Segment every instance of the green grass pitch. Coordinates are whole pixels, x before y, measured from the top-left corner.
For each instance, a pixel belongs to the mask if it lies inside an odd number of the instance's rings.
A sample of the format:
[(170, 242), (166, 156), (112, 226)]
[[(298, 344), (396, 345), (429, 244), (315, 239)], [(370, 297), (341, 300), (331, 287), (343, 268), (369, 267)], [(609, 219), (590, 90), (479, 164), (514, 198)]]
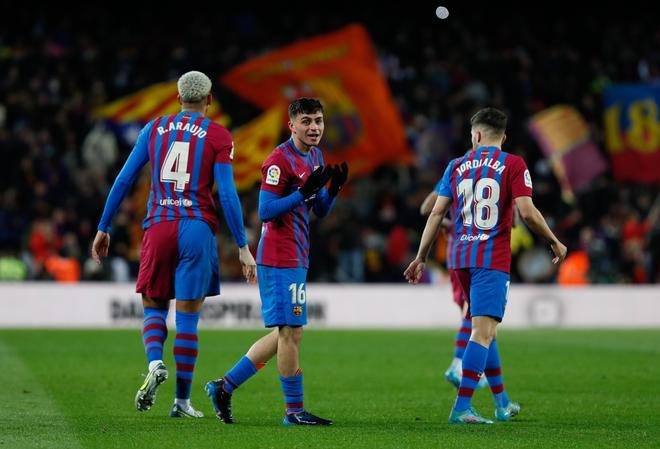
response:
[[(510, 397), (523, 405), (521, 415), (511, 422), (478, 427), (450, 426), (446, 422), (456, 391), (441, 377), (452, 356), (454, 331), (349, 331), (307, 330), (302, 347), (306, 407), (312, 412), (336, 421), (331, 428), (291, 428), (282, 426), (283, 401), (274, 360), (234, 395), (235, 426), (224, 425), (216, 419), (202, 387), (207, 380), (223, 375), (263, 331), (201, 331), (200, 350), (192, 396), (193, 404), (207, 415), (201, 420), (181, 420), (167, 417), (174, 393), (174, 365), (171, 350), (173, 331), (166, 345), (165, 361), (170, 370), (170, 379), (161, 387), (155, 406), (148, 412), (135, 412), (133, 398), (147, 367), (138, 331), (86, 331), (2, 330), (0, 334), (0, 449), (57, 448), (216, 448), (489, 448), (660, 447), (660, 331), (570, 331), (564, 330), (500, 331), (499, 341), (505, 384)], [(473, 404), (484, 415), (493, 416), (491, 393), (477, 390)]]

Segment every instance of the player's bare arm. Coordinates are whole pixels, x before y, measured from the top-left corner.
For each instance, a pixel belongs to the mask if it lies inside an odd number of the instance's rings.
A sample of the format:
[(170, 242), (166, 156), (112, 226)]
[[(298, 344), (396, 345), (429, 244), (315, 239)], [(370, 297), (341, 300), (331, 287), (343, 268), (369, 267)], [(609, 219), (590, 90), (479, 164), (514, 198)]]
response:
[(422, 203), (420, 207), (420, 214), (424, 216), (428, 216), (431, 211), (434, 205), (438, 195), (439, 194), (435, 191), (431, 191), (427, 196)]
[(425, 264), (431, 247), (436, 238), (444, 217), (452, 201), (450, 197), (438, 196), (425, 226), (416, 258), (410, 264), (404, 272), (404, 275), (408, 282), (415, 284), (419, 282), (425, 268)]
[[(437, 192), (434, 191), (429, 193), (425, 199), (420, 207), (420, 214), (426, 217), (430, 213), (433, 207), (438, 196)], [(447, 232), (451, 232), (452, 222), (448, 217), (444, 217), (441, 224), (442, 228)]]
[(565, 259), (567, 251), (566, 246), (561, 243), (550, 229), (539, 210), (535, 206), (531, 197), (523, 196), (515, 198), (515, 202), (518, 208), (520, 215), (523, 220), (535, 233), (543, 238), (550, 243), (551, 248), (555, 256), (552, 261), (555, 264), (559, 263)]

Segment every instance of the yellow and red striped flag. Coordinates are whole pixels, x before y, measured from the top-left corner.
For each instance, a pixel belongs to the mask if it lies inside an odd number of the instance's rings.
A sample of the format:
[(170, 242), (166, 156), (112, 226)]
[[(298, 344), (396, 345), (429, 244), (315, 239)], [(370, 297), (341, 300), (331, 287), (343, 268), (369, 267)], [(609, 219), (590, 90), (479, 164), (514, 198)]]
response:
[(261, 165), (266, 158), (279, 142), (282, 131), (282, 127), (286, 105), (282, 103), (271, 108), (250, 122), (233, 132), (233, 137), (235, 152), (233, 164), (234, 178), (238, 191), (245, 191), (261, 180)]
[[(113, 101), (98, 108), (94, 113), (95, 117), (107, 119), (117, 124), (141, 123), (145, 124), (155, 117), (179, 113), (181, 107), (177, 99), (177, 81), (169, 81), (155, 84), (138, 91), (132, 94)], [(214, 100), (209, 108), (207, 116), (217, 123), (227, 127), (230, 122), (229, 116), (222, 113), (219, 103)]]

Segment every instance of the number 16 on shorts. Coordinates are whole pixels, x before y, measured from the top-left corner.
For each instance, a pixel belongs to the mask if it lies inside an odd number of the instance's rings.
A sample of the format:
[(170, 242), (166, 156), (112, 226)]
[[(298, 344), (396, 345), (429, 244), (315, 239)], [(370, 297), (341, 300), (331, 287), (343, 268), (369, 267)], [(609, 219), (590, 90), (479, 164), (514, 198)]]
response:
[(296, 283), (291, 283), (288, 288), (291, 293), (291, 297), (292, 311), (293, 315), (298, 317), (303, 315), (305, 310), (306, 298), (306, 294), (305, 283), (301, 283), (297, 285)]
[(307, 270), (303, 268), (282, 268), (258, 265), (257, 270), (258, 282), (262, 305), (262, 316), (266, 327), (281, 326), (285, 325), (292, 326), (303, 326), (307, 324), (306, 303), (306, 280)]

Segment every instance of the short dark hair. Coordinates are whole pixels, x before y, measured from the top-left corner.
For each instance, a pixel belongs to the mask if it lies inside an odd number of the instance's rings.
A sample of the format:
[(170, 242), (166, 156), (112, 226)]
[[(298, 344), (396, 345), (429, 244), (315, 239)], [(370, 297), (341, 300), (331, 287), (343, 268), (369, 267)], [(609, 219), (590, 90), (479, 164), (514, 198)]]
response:
[(302, 97), (297, 99), (290, 104), (288, 108), (288, 113), (290, 118), (293, 119), (300, 114), (312, 114), (321, 111), (323, 114), (323, 106), (318, 99), (305, 97)]
[(490, 131), (495, 134), (502, 134), (506, 129), (507, 121), (507, 117), (505, 113), (497, 109), (489, 107), (479, 111), (472, 117), (470, 122), (472, 127), (479, 126), (484, 126)]

